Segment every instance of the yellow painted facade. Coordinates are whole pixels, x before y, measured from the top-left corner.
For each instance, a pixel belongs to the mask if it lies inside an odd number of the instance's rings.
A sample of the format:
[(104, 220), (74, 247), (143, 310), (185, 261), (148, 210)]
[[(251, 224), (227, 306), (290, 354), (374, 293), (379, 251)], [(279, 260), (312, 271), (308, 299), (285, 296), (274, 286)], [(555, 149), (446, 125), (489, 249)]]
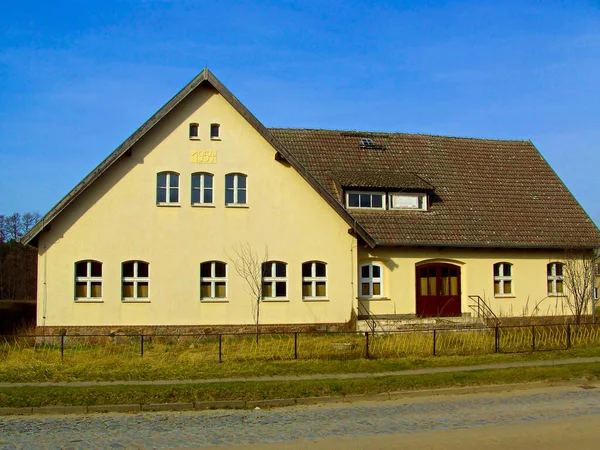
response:
[[(232, 262), (234, 246), (249, 244), (261, 259), (267, 247), (269, 259), (287, 263), (288, 301), (263, 302), (260, 313), (260, 324), (340, 323), (348, 321), (355, 306), (355, 240), (348, 232), (348, 225), (294, 169), (275, 160), (275, 150), (219, 93), (209, 87), (200, 86), (132, 147), (130, 156), (123, 156), (91, 185), (51, 223), (51, 229), (40, 234), (38, 243), (39, 251), (38, 326), (165, 325), (196, 325), (253, 324), (252, 302), (243, 279), (236, 274)], [(75, 302), (74, 264), (81, 260), (102, 261), (102, 302)], [(149, 262), (149, 299), (142, 302), (123, 302), (121, 296), (121, 263), (130, 260)], [(200, 263), (214, 260), (227, 263), (227, 302), (204, 302), (200, 300)], [(321, 261), (327, 263), (327, 299), (323, 301), (303, 301), (302, 296), (302, 262)], [(211, 172), (214, 176), (214, 207), (191, 206), (191, 174), (195, 172)], [(172, 171), (180, 174), (178, 206), (156, 206), (157, 172)], [(247, 174), (247, 207), (225, 207), (225, 174), (234, 172)], [(189, 139), (189, 123), (199, 124), (199, 140)], [(220, 140), (210, 139), (211, 123), (220, 123)]]
[[(474, 314), (469, 307), (469, 296), (480, 296), (492, 309), (497, 316), (502, 317), (542, 315), (568, 315), (570, 312), (563, 300), (564, 296), (548, 294), (547, 264), (554, 262), (559, 262), (565, 258), (565, 253), (560, 251), (544, 250), (465, 249), (447, 248), (418, 249), (404, 248), (380, 248), (372, 249), (362, 248), (359, 254), (358, 265), (372, 261), (381, 263), (383, 268), (383, 299), (360, 299), (361, 305), (373, 314), (415, 314), (417, 297), (417, 266), (429, 263), (448, 263), (460, 267), (461, 279), (461, 313)], [(512, 293), (508, 295), (495, 295), (494, 290), (494, 264), (503, 262), (512, 264)]]

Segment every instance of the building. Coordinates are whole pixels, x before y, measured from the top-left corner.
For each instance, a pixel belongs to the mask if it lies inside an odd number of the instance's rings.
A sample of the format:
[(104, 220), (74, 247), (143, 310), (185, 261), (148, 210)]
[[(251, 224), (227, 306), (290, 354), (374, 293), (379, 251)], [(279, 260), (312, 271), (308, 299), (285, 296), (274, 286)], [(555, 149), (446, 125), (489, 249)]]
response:
[(264, 262), (259, 322), (263, 325), (347, 324), (355, 316), (456, 317), (470, 315), (470, 299), (480, 297), (499, 315), (563, 314), (563, 278), (561, 262), (566, 251), (589, 252), (600, 246), (600, 232), (530, 141), (485, 140), (395, 133), (265, 128), (209, 70), (205, 69), (89, 174), (29, 231), (22, 241), (38, 247), (38, 325), (57, 329), (67, 327), (208, 327), (249, 325), (255, 322), (253, 298), (247, 278), (235, 271), (235, 262)]

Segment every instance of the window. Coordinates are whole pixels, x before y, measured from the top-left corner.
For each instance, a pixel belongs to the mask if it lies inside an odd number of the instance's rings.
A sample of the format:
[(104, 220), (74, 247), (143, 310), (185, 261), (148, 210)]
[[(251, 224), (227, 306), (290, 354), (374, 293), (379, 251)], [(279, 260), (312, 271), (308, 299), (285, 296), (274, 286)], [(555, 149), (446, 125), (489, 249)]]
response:
[(564, 266), (562, 263), (554, 262), (547, 265), (547, 291), (549, 295), (560, 295), (564, 294), (564, 278), (563, 274)]
[(219, 139), (220, 137), (220, 125), (216, 123), (214, 123), (210, 125), (210, 138), (213, 139)]
[(194, 140), (199, 140), (199, 124), (197, 123), (190, 123), (189, 126), (189, 139)]
[(243, 174), (227, 174), (225, 178), (225, 205), (245, 205), (247, 202), (247, 177)]
[(369, 263), (360, 265), (360, 297), (371, 298), (381, 298), (383, 295), (383, 286), (382, 265), (379, 263)]
[(102, 297), (102, 262), (88, 260), (75, 263), (75, 301), (83, 301), (87, 300), (92, 301), (100, 301)]
[(388, 196), (390, 197), (389, 201), (390, 209), (397, 209), (420, 210), (427, 210), (427, 195), (419, 193), (392, 193)]
[(200, 283), (201, 287), (200, 292), (201, 300), (225, 300), (227, 296), (226, 287), (227, 282), (226, 275), (226, 263), (214, 261), (205, 262), (200, 264)]
[(264, 262), (262, 266), (262, 295), (264, 300), (287, 299), (287, 264), (283, 262)]
[(495, 296), (502, 296), (504, 295), (509, 296), (513, 294), (512, 281), (512, 264), (504, 262), (494, 264), (494, 292)]
[(385, 194), (381, 192), (353, 192), (351, 191), (346, 193), (346, 199), (347, 207), (352, 208), (361, 208), (384, 209), (386, 208), (385, 199)]
[(213, 175), (209, 173), (193, 173), (191, 181), (191, 201), (192, 205), (211, 204), (213, 203)]
[(307, 262), (302, 264), (302, 291), (303, 299), (308, 300), (318, 300), (327, 298), (327, 287), (326, 264), (321, 262)]
[(129, 261), (122, 263), (122, 297), (123, 301), (130, 301), (147, 300), (149, 297), (149, 265), (147, 262), (139, 261)]
[(174, 204), (179, 204), (179, 174), (172, 172), (162, 172), (157, 174), (157, 205)]

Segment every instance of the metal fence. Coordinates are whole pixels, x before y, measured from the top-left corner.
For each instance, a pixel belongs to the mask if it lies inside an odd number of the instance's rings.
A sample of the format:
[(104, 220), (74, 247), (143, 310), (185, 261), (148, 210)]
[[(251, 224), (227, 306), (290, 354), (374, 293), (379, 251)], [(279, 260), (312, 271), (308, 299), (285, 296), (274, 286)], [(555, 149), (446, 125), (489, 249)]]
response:
[(198, 363), (238, 361), (293, 360), (380, 358), (399, 358), (412, 356), (471, 355), (495, 353), (512, 353), (600, 346), (600, 326), (593, 324), (558, 324), (552, 325), (518, 326), (503, 326), (483, 328), (445, 328), (421, 330), (406, 330), (381, 333), (364, 332), (340, 332), (336, 333), (308, 332), (245, 334), (232, 334), (128, 335), (0, 336), (0, 363), (13, 358), (25, 358), (33, 361), (62, 362), (66, 363), (99, 358), (113, 357), (117, 363), (120, 359), (142, 358), (154, 361), (178, 363)]

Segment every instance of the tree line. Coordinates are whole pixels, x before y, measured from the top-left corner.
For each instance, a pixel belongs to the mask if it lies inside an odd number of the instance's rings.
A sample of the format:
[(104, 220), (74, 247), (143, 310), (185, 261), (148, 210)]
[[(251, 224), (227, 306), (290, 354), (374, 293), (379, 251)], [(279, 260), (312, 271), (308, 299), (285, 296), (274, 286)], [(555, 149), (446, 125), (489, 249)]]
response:
[(16, 213), (11, 215), (0, 215), (0, 300), (24, 300), (36, 298), (37, 284), (37, 249), (21, 244), (20, 239), (40, 218), (39, 213)]

